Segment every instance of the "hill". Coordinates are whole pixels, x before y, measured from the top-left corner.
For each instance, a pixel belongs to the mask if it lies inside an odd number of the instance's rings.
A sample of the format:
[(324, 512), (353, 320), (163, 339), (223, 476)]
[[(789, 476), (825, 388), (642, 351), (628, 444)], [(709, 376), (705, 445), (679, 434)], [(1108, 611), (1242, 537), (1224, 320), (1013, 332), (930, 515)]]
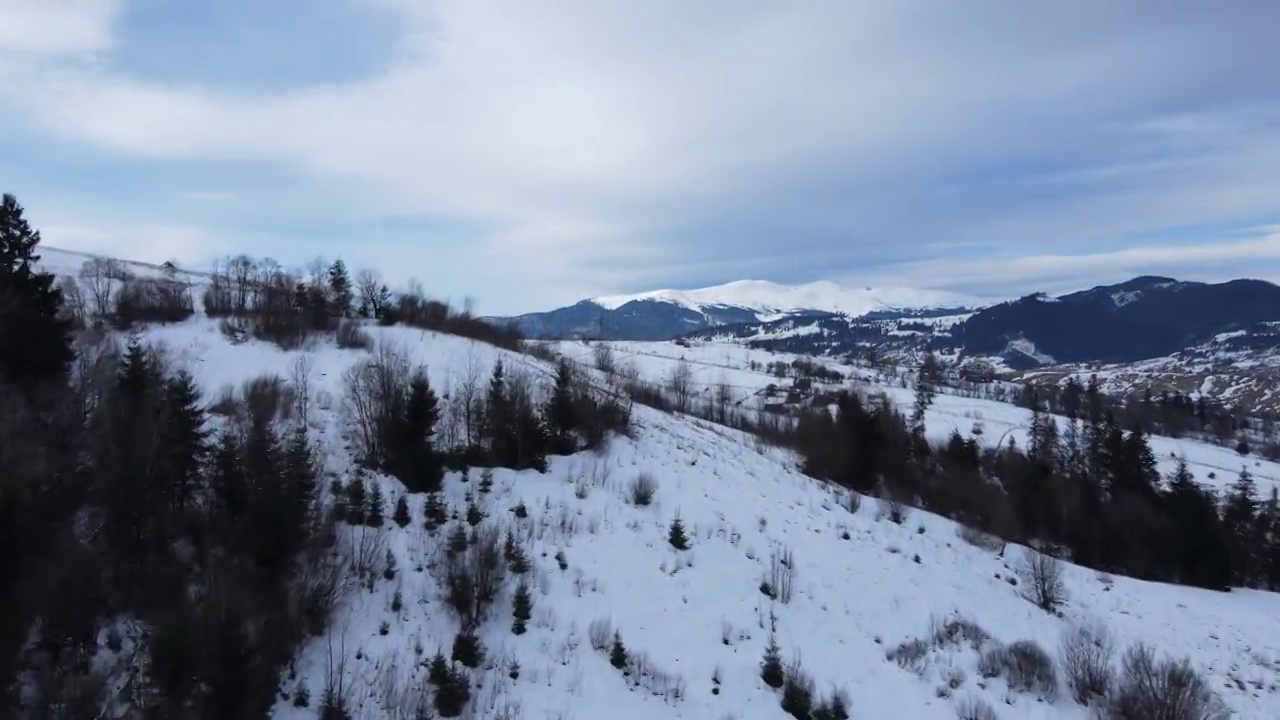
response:
[[(86, 642), (113, 716), (155, 700), (146, 687), (184, 687), (172, 660), (151, 665), (152, 653), (191, 646), (232, 675), (213, 675), (224, 701), (257, 688), (229, 682), (265, 668), (238, 655), (244, 644), (298, 632), (299, 643), (268, 687), (275, 718), (315, 718), (322, 703), (353, 718), (418, 718), (436, 709), (446, 716), (591, 718), (729, 718), (838, 717), (841, 704), (851, 717), (968, 718), (1087, 718), (1095, 712), (1073, 694), (1057, 648), (1080, 627), (1103, 625), (1117, 651), (1106, 668), (1120, 670), (1120, 651), (1146, 642), (1160, 658), (1187, 658), (1190, 674), (1242, 718), (1280, 715), (1280, 595), (1259, 590), (1218, 591), (1131, 579), (1061, 562), (1050, 613), (1037, 606), (1035, 552), (910, 506), (891, 494), (871, 498), (802, 473), (803, 453), (696, 415), (695, 408), (731, 408), (721, 419), (789, 417), (788, 408), (844, 389), (906, 409), (915, 394), (889, 376), (826, 360), (713, 343), (556, 343), (505, 347), (391, 322), (421, 322), (440, 313), (408, 295), (378, 321), (348, 319), (294, 336), (276, 334), (272, 305), (218, 319), (197, 308), (188, 320), (93, 334), (100, 373), (83, 376), (137, 380), (143, 360), (132, 348), (117, 368), (112, 347), (154, 347), (158, 366), (188, 372), (217, 446), (211, 473), (234, 451), (221, 443), (263, 437), (269, 426), (314, 448), (316, 503), (327, 537), (297, 569), (302, 590), (327, 587), (323, 609), (308, 625), (229, 625), (226, 633), (199, 634), (257, 601), (260, 586), (179, 624), (143, 601), (139, 613), (159, 613), (160, 625), (124, 611), (90, 623)], [(440, 396), (431, 441), (451, 459), (438, 490), (401, 466), (365, 463), (361, 388), (377, 392), (381, 367), (423, 368), (422, 380)], [(574, 449), (521, 470), (498, 466), (497, 422), (514, 433), (516, 454), (535, 443), (537, 433), (513, 420), (531, 408), (551, 421), (557, 387), (626, 406), (628, 423), (591, 450)], [(1034, 444), (1030, 412), (991, 400), (942, 393), (922, 413), (924, 439), (970, 443), (977, 452)], [(1194, 441), (1151, 438), (1152, 461), (1167, 472), (1184, 456), (1194, 481), (1219, 491), (1245, 465), (1264, 492), (1277, 484), (1280, 466)], [(787, 687), (771, 688), (760, 670), (774, 643)], [(200, 558), (205, 540), (181, 536), (167, 556)], [(215, 555), (201, 569), (204, 584), (234, 558)], [(111, 436), (129, 448), (141, 424)], [(269, 539), (281, 525), (273, 513), (259, 529)], [(260, 482), (244, 488), (253, 498), (275, 486)], [(557, 357), (579, 360), (567, 380)], [(237, 500), (213, 484), (217, 505)], [(291, 305), (280, 317), (312, 322)], [(274, 286), (266, 284), (255, 302), (270, 303)], [(473, 427), (493, 442), (470, 442)], [(787, 368), (805, 367), (805, 386)], [(263, 545), (254, 564), (275, 557)], [(107, 498), (109, 512), (132, 512)]]

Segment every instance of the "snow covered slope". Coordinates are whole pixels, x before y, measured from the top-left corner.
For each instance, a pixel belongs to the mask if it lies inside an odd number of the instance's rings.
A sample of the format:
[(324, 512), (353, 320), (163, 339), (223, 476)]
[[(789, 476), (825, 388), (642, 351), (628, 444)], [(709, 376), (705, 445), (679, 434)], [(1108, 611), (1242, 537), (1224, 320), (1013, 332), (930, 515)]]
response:
[[(480, 492), (479, 472), (448, 474), (444, 496), (456, 512), (473, 499), (486, 515), (481, 526), (510, 530), (529, 550), (534, 609), (527, 634), (512, 634), (510, 591), (504, 592), (482, 634), (488, 660), (472, 675), (473, 703), (468, 718), (653, 719), (784, 719), (777, 695), (762, 682), (758, 668), (773, 629), (785, 661), (798, 659), (813, 676), (819, 695), (838, 687), (848, 693), (853, 718), (952, 719), (959, 704), (981, 698), (1002, 718), (1088, 718), (1089, 712), (1060, 691), (1053, 699), (1013, 690), (1003, 679), (981, 676), (977, 651), (961, 643), (933, 642), (924, 657), (900, 665), (887, 657), (902, 642), (931, 635), (931, 619), (968, 618), (992, 635), (982, 647), (1031, 639), (1054, 654), (1063, 629), (1075, 621), (1103, 619), (1123, 644), (1144, 639), (1165, 652), (1188, 656), (1241, 718), (1280, 717), (1280, 595), (1251, 591), (1221, 593), (1107, 577), (1068, 565), (1069, 601), (1059, 618), (1036, 609), (1010, 581), (1020, 552), (1011, 546), (1004, 555), (963, 542), (952, 522), (915, 511), (901, 525), (888, 521), (873, 498), (851, 512), (848, 494), (801, 476), (790, 453), (760, 448), (733, 430), (636, 406), (634, 437), (614, 439), (604, 451), (554, 459), (547, 473), (496, 470), (491, 493)], [(423, 496), (409, 496), (412, 522), (376, 530), (342, 527), (341, 548), (371, 543), (395, 557), (395, 571), (351, 590), (326, 633), (304, 646), (273, 714), (280, 718), (312, 719), (327, 679), (338, 677), (350, 691), (354, 719), (408, 718), (426, 691), (427, 660), (440, 649), (447, 655), (458, 626), (444, 607), (440, 576), (447, 527), (433, 532), (423, 527)], [(208, 319), (148, 330), (145, 336), (194, 373), (207, 396), (268, 372), (288, 377), (300, 357), (309, 357), (314, 388), (309, 433), (326, 451), (325, 470), (336, 479), (353, 475), (339, 411), (342, 371), (365, 355), (320, 343), (306, 352), (287, 352), (255, 341), (232, 345)], [(393, 342), (428, 367), (432, 383), (446, 399), (477, 366), (483, 374), (499, 358), (514, 370), (545, 378), (551, 369), (540, 361), (460, 339), (406, 328), (368, 328), (376, 340)], [(745, 392), (768, 379), (732, 346), (697, 349), (695, 377), (708, 386), (724, 378)], [(986, 421), (993, 442), (1003, 422), (1016, 432), (1015, 409), (953, 404), (941, 396), (927, 419), (931, 435), (946, 434), (956, 422)], [(607, 652), (592, 647), (592, 627), (616, 629), (632, 658), (644, 656), (649, 671), (628, 677), (612, 666)], [(617, 347), (646, 374), (664, 373), (690, 348)], [(771, 573), (772, 559), (790, 554), (794, 577), (790, 602), (772, 601), (758, 589)], [(659, 485), (651, 506), (631, 503), (629, 485), (641, 473), (650, 473)], [(678, 552), (668, 541), (669, 526), (678, 515), (689, 535), (691, 549)], [(405, 490), (396, 480), (375, 475), (390, 506)], [(305, 708), (294, 704), (303, 686), (312, 698)]]
[(976, 303), (976, 299), (949, 292), (898, 287), (872, 288), (853, 288), (826, 281), (793, 286), (758, 280), (740, 280), (717, 286), (691, 290), (677, 290), (665, 289), (630, 295), (617, 295), (596, 298), (590, 301), (608, 309), (616, 309), (634, 301), (662, 301), (697, 310), (711, 306), (748, 308), (765, 314), (810, 310), (859, 316), (876, 310), (930, 307), (967, 307)]

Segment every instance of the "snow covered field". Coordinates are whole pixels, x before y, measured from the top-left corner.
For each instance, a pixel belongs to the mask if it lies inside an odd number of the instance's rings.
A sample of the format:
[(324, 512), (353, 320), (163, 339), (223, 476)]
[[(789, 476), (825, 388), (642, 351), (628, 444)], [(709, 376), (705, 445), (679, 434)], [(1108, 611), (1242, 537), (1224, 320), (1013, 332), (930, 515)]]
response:
[[(634, 438), (616, 438), (605, 451), (553, 459), (547, 474), (496, 470), (491, 494), (479, 492), (480, 472), (448, 475), (444, 486), (449, 505), (461, 514), (472, 497), (491, 523), (523, 539), (532, 563), (533, 618), (525, 635), (512, 634), (509, 589), (483, 630), (489, 667), (475, 675), (472, 718), (783, 719), (776, 693), (761, 682), (759, 668), (773, 620), (784, 662), (799, 658), (823, 695), (836, 686), (848, 692), (853, 718), (954, 719), (958, 705), (976, 697), (991, 703), (1000, 718), (1087, 718), (1063, 689), (1051, 700), (1011, 690), (1001, 678), (982, 678), (975, 649), (943, 645), (906, 669), (885, 657), (899, 643), (929, 634), (931, 617), (967, 616), (992, 635), (991, 643), (1033, 639), (1055, 655), (1061, 632), (1073, 621), (1101, 618), (1123, 644), (1144, 639), (1162, 651), (1189, 656), (1240, 718), (1280, 717), (1280, 595), (1253, 591), (1221, 593), (1107, 577), (1068, 565), (1068, 602), (1060, 619), (1037, 609), (1010, 582), (1021, 551), (1011, 546), (1002, 557), (964, 542), (951, 521), (913, 511), (901, 526), (883, 518), (873, 498), (851, 513), (844, 494), (798, 474), (793, 456), (781, 451), (759, 451), (740, 432), (636, 406)], [(423, 527), (423, 496), (410, 496), (412, 523), (376, 531), (343, 527), (347, 541), (385, 542), (395, 557), (395, 576), (351, 591), (326, 635), (305, 646), (274, 713), (281, 718), (313, 718), (327, 677), (340, 674), (353, 694), (355, 719), (402, 718), (422, 686), (430, 656), (448, 651), (458, 628), (445, 607), (437, 574), (449, 525), (432, 533)], [(164, 344), (170, 357), (192, 371), (207, 395), (270, 372), (289, 378), (299, 357), (310, 357), (314, 402), (309, 414), (312, 437), (326, 450), (328, 473), (345, 479), (353, 473), (337, 411), (343, 370), (365, 354), (321, 344), (306, 352), (284, 352), (261, 342), (231, 345), (211, 320), (146, 330), (147, 340)], [(495, 360), (547, 377), (551, 369), (538, 361), (453, 337), (404, 328), (369, 328), (376, 340), (389, 339), (428, 367), (436, 391), (446, 396), (477, 365), (484, 379)], [(664, 344), (618, 344), (618, 354), (654, 380), (665, 375), (683, 353), (704, 385), (727, 381), (744, 397), (772, 381), (768, 375), (747, 369), (750, 360), (782, 359), (729, 346), (686, 348)], [(981, 421), (990, 442), (1025, 425), (1024, 411), (995, 403), (940, 396), (927, 421), (938, 438)], [(590, 626), (601, 619), (617, 629), (630, 654), (645, 654), (653, 671), (636, 686), (591, 645)], [(1156, 452), (1185, 451), (1198, 475), (1216, 466), (1223, 481), (1239, 469), (1239, 457), (1201, 444), (1157, 440)], [(794, 594), (789, 604), (770, 600), (759, 589), (776, 552), (794, 555)], [(659, 482), (653, 505), (638, 508), (629, 500), (628, 484), (644, 471)], [(668, 542), (669, 525), (678, 514), (689, 534), (691, 549), (677, 552)], [(388, 513), (403, 489), (397, 481), (379, 476)], [(313, 701), (305, 709), (293, 706), (297, 687), (305, 685)], [(1251, 470), (1274, 483), (1280, 470), (1264, 462)], [(888, 390), (896, 402), (910, 403), (909, 391)], [(522, 503), (528, 517), (511, 512)]]
[[(606, 342), (619, 362), (631, 363), (645, 381), (664, 382), (682, 360), (690, 365), (695, 392), (708, 396), (719, 383), (729, 384), (736, 401), (749, 408), (762, 401), (763, 390), (771, 384), (790, 384), (769, 374), (765, 368), (772, 362), (790, 363), (800, 358), (827, 366), (853, 379), (853, 385), (872, 392), (882, 391), (908, 414), (915, 398), (911, 389), (887, 385), (865, 368), (855, 368), (831, 359), (755, 350), (730, 343), (692, 343), (687, 347), (671, 342)], [(1013, 440), (1025, 448), (1031, 413), (1023, 408), (990, 400), (939, 394), (926, 416), (927, 434), (933, 441), (945, 441), (955, 429), (966, 437), (975, 437), (983, 447)], [(1280, 464), (1252, 456), (1242, 457), (1232, 449), (1192, 440), (1152, 436), (1149, 443), (1159, 461), (1162, 474), (1169, 474), (1176, 466), (1178, 457), (1185, 457), (1192, 473), (1201, 484), (1224, 488), (1234, 480), (1244, 466), (1254, 475), (1261, 496), (1266, 497), (1274, 486), (1280, 486)], [(579, 342), (556, 342), (559, 352), (590, 365), (594, 348)], [(981, 428), (981, 434), (974, 435), (975, 426)], [(759, 369), (751, 370), (753, 361)]]

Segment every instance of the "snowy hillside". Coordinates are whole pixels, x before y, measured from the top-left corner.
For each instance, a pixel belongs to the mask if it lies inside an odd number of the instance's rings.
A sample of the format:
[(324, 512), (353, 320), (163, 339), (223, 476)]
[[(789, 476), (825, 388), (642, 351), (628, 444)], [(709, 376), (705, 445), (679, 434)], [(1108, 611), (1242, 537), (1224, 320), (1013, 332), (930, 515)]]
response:
[(758, 280), (740, 280), (717, 286), (691, 290), (659, 290), (630, 295), (619, 295), (594, 298), (591, 302), (609, 309), (616, 309), (630, 302), (647, 300), (667, 302), (698, 311), (709, 306), (729, 306), (751, 309), (765, 314), (811, 310), (858, 316), (877, 310), (931, 307), (967, 307), (978, 303), (977, 299), (949, 292), (898, 287), (871, 288), (853, 288), (826, 281), (793, 286)]
[[(791, 363), (796, 360), (815, 362), (849, 378), (854, 386), (869, 392), (882, 392), (906, 412), (910, 410), (915, 394), (910, 388), (888, 383), (876, 373), (830, 359), (752, 349), (728, 342), (710, 342), (689, 344), (606, 342), (620, 362), (628, 362), (646, 381), (665, 382), (682, 362), (689, 365), (694, 393), (709, 398), (722, 385), (729, 387), (735, 404), (749, 411), (771, 402), (769, 388), (783, 383), (767, 370), (769, 363)], [(998, 401), (941, 394), (926, 413), (928, 436), (934, 442), (944, 442), (954, 430), (977, 441), (980, 446), (989, 448), (1012, 440), (1025, 447), (1032, 414), (1026, 409)], [(1230, 448), (1192, 440), (1153, 436), (1149, 440), (1163, 475), (1175, 469), (1178, 459), (1184, 457), (1193, 476), (1203, 484), (1224, 489), (1245, 466), (1258, 481), (1260, 492), (1265, 498), (1273, 486), (1280, 487), (1280, 463), (1252, 457), (1244, 458)], [(569, 341), (555, 344), (565, 355), (590, 364), (595, 352), (594, 347)]]
[[(784, 662), (799, 661), (812, 676), (820, 699), (836, 688), (847, 694), (852, 718), (955, 719), (959, 707), (984, 700), (1000, 718), (1087, 718), (1090, 712), (1073, 701), (1061, 683), (1034, 691), (1017, 689), (980, 659), (1015, 641), (1031, 640), (1053, 653), (1070, 624), (1102, 619), (1123, 646), (1142, 639), (1175, 656), (1189, 656), (1240, 718), (1280, 716), (1280, 595), (1251, 591), (1221, 593), (1114, 578), (1067, 566), (1068, 601), (1061, 618), (1046, 614), (1024, 598), (1015, 578), (1021, 552), (979, 548), (962, 540), (952, 522), (917, 511), (895, 525), (869, 497), (851, 511), (849, 495), (798, 474), (791, 454), (759, 447), (735, 430), (635, 406), (633, 438), (615, 438), (603, 451), (553, 459), (547, 472), (495, 470), (488, 493), (479, 471), (447, 475), (444, 496), (459, 518), (473, 501), (483, 516), (478, 527), (513, 533), (531, 561), (532, 615), (526, 634), (513, 635), (509, 584), (481, 633), (488, 660), (472, 675), (472, 718), (771, 719), (787, 717), (759, 671), (773, 629)], [(408, 496), (411, 522), (374, 529), (342, 526), (340, 547), (379, 566), (341, 604), (327, 632), (304, 646), (274, 711), (277, 718), (313, 718), (325, 684), (336, 682), (349, 691), (353, 718), (410, 718), (427, 687), (428, 661), (439, 650), (447, 656), (458, 626), (445, 609), (440, 575), (452, 522), (433, 531), (424, 527), (423, 495)], [(261, 342), (230, 343), (212, 320), (198, 319), (145, 332), (175, 363), (192, 371), (208, 397), (265, 373), (290, 377), (300, 358), (310, 359), (313, 403), (308, 413), (311, 437), (324, 448), (326, 472), (338, 479), (354, 473), (338, 411), (342, 372), (365, 354), (322, 343), (291, 353)], [(552, 369), (540, 361), (457, 338), (413, 329), (370, 327), (374, 340), (393, 342), (426, 368), (445, 401), (478, 366), (482, 375), (499, 358), (518, 371), (549, 379)], [(740, 347), (692, 348), (618, 345), (619, 357), (659, 376), (686, 354), (701, 384), (730, 383), (746, 397), (769, 382)], [(1023, 422), (1015, 408), (940, 397), (927, 422), (935, 437), (982, 421), (992, 442)], [(972, 645), (943, 637), (911, 645), (957, 617), (969, 619), (990, 635)], [(1219, 462), (1227, 473), (1236, 465), (1203, 447), (1183, 446), (1199, 470)], [(630, 486), (644, 472), (658, 483), (651, 505), (636, 506)], [(630, 657), (628, 676), (609, 663), (614, 629)], [(405, 491), (398, 481), (375, 475), (390, 508)], [(677, 515), (688, 533), (689, 550), (675, 550), (668, 539)], [(769, 599), (759, 589), (767, 581), (792, 587), (789, 602)], [(1257, 476), (1280, 479), (1280, 469), (1265, 465)], [(392, 570), (381, 565), (384, 547), (395, 558)], [(924, 648), (918, 657), (898, 648)]]

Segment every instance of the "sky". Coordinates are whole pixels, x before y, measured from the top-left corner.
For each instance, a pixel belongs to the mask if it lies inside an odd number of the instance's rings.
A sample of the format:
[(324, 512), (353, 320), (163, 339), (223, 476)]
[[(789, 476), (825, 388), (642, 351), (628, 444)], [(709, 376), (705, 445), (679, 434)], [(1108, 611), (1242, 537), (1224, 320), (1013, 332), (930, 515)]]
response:
[(604, 294), (713, 285), (737, 279), (915, 286), (992, 297), (1071, 290), (1148, 273), (1189, 279), (1280, 278), (1280, 42), (1280, 4), (1269, 0), (944, 3), (888, 0), (648, 0), (642, 3), (565, 0), (0, 0), (0, 191), (15, 193), (49, 246), (194, 267), (240, 252), (302, 267), (318, 256), (376, 269), (393, 285), (416, 277), (430, 293), (495, 315), (545, 309)]

